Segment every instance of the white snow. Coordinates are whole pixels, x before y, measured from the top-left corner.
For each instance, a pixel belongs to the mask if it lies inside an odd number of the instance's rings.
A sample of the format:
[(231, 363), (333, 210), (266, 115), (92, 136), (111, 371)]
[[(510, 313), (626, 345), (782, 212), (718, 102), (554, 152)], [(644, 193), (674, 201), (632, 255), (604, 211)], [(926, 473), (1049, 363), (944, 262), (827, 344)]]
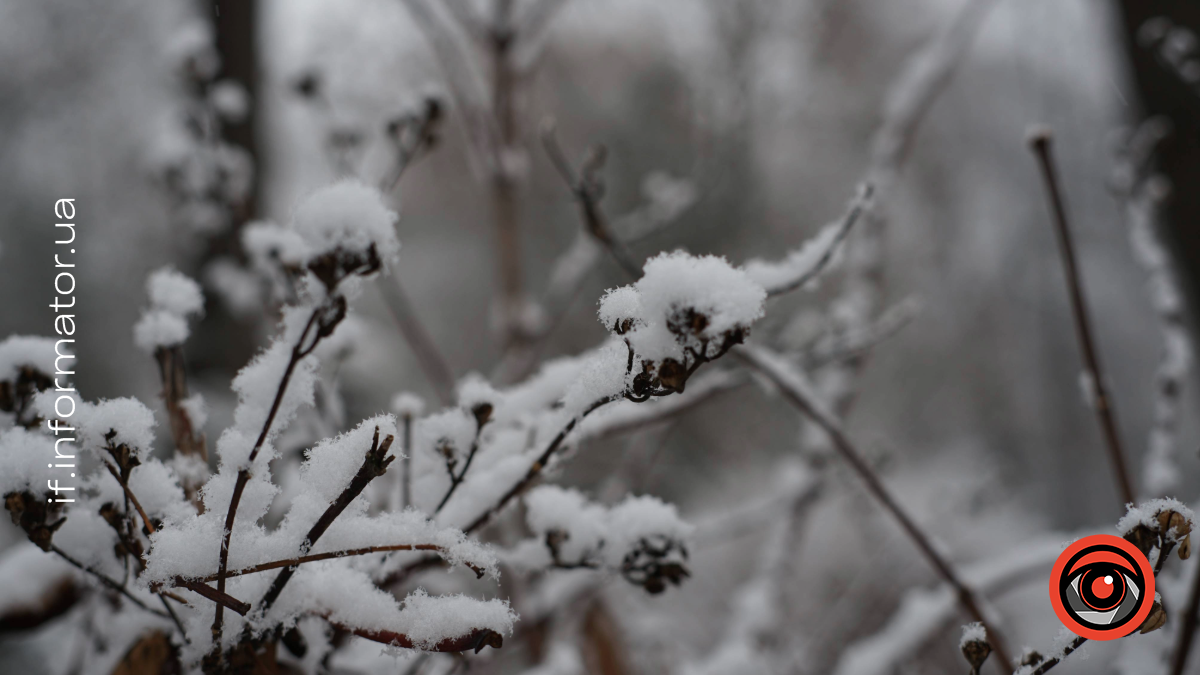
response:
[(410, 392), (402, 392), (395, 395), (391, 401), (391, 410), (397, 417), (418, 417), (424, 413), (425, 407), (425, 403), (423, 399), (417, 395)]
[(180, 315), (164, 310), (153, 310), (144, 313), (134, 326), (134, 341), (136, 346), (143, 351), (151, 354), (161, 347), (170, 347), (184, 343), (191, 333), (186, 320)]
[(357, 180), (342, 180), (312, 193), (300, 203), (293, 217), (293, 227), (310, 248), (310, 256), (317, 256), (332, 252), (339, 248), (348, 251), (363, 253), (373, 244), (383, 264), (392, 263), (397, 258), (400, 247), (394, 228), (398, 215), (386, 207), (379, 191)]
[(147, 291), (152, 307), (183, 317), (201, 313), (204, 307), (204, 297), (199, 284), (187, 276), (168, 266), (157, 270), (149, 275), (146, 285)]
[(1139, 525), (1143, 525), (1158, 533), (1160, 528), (1157, 518), (1158, 514), (1165, 511), (1174, 511), (1180, 514), (1190, 523), (1194, 523), (1194, 514), (1192, 510), (1177, 499), (1171, 498), (1162, 498), (1144, 501), (1137, 506), (1127, 505), (1127, 512), (1118, 522), (1116, 528), (1123, 536), (1132, 531)]
[(969, 643), (978, 641), (987, 642), (987, 633), (985, 628), (981, 622), (973, 622), (962, 626), (962, 632), (959, 643), (960, 649), (964, 647)]
[[(13, 492), (17, 492), (32, 488), (38, 492), (45, 491), (45, 479), (50, 475), (47, 463), (53, 461), (54, 453), (54, 443), (52, 438), (20, 427), (0, 430), (0, 496)], [(68, 443), (61, 448), (67, 454), (74, 454)]]
[[(110, 443), (114, 446), (125, 444), (140, 458), (146, 458), (153, 448), (155, 420), (153, 412), (140, 401), (129, 397), (103, 400), (94, 403), (80, 403), (74, 418), (80, 446), (88, 450), (99, 451)], [(111, 440), (105, 437), (110, 433), (115, 433)]]
[[(18, 375), (21, 367), (30, 367), (46, 375), (52, 375), (55, 371), (55, 339), (46, 337), (34, 336), (13, 335), (0, 342), (0, 381), (14, 381)], [(73, 360), (62, 360), (64, 369), (73, 370)]]

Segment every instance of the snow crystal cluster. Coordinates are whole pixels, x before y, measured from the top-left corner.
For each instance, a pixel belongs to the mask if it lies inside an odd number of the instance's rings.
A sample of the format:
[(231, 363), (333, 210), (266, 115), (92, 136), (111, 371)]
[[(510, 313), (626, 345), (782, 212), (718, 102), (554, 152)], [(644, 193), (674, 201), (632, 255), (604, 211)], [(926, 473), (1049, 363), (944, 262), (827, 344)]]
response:
[(1186, 523), (1190, 524), (1194, 522), (1194, 513), (1190, 508), (1175, 498), (1162, 498), (1145, 501), (1137, 506), (1127, 505), (1127, 513), (1117, 522), (1117, 530), (1123, 535), (1128, 535), (1141, 525), (1155, 532), (1159, 532), (1163, 527), (1161, 521), (1161, 514), (1178, 513)]
[(346, 179), (317, 190), (302, 201), (296, 209), (289, 227), (259, 222), (246, 227), (242, 236), (243, 245), (256, 269), (274, 278), (280, 267), (288, 276), (310, 272), (328, 289), (333, 290), (347, 278), (368, 275), (385, 268), (397, 261), (400, 245), (394, 228), (399, 216), (386, 206), (379, 191), (357, 180)]
[(641, 361), (641, 368), (627, 367), (633, 377), (631, 384), (634, 395), (640, 398), (682, 391), (688, 377), (698, 365), (721, 355), (744, 339), (751, 325), (763, 315), (766, 291), (744, 271), (733, 267), (723, 258), (712, 256), (694, 256), (678, 251), (659, 255), (647, 261), (642, 278), (632, 285), (611, 290), (600, 300), (599, 319), (614, 335), (619, 336)]
[(533, 489), (525, 498), (528, 525), (537, 538), (520, 545), (512, 554), (512, 561), (525, 567), (606, 568), (619, 571), (629, 580), (654, 594), (664, 590), (666, 582), (677, 584), (686, 576), (687, 544), (694, 528), (680, 519), (675, 507), (651, 496), (630, 496), (611, 508), (590, 501), (578, 490), (547, 485)]
[[(56, 347), (54, 339), (41, 337), (12, 335), (0, 343), (0, 422), (7, 422), (11, 418), (11, 424), (32, 427), (40, 423), (39, 418), (31, 413), (32, 404), (39, 391), (53, 385), (55, 376), (60, 372), (56, 367)], [(73, 357), (67, 356), (64, 367), (66, 372), (73, 371)], [(69, 386), (69, 375), (58, 375), (59, 386)]]
[(0, 382), (15, 383), (21, 375), (21, 371), (27, 368), (48, 376), (55, 372), (55, 340), (46, 337), (13, 335), (0, 342)]
[(154, 272), (148, 277), (146, 286), (150, 304), (134, 327), (134, 340), (136, 345), (145, 352), (153, 354), (156, 350), (180, 345), (190, 336), (187, 317), (201, 314), (204, 306), (204, 297), (200, 287), (194, 280), (168, 266)]

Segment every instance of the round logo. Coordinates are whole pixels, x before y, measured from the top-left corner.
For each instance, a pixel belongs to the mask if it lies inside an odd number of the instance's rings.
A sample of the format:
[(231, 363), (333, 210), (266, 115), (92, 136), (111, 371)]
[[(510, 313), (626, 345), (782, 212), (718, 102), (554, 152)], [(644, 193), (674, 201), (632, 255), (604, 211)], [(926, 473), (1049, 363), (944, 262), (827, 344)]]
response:
[(1112, 535), (1101, 534), (1086, 537), (1070, 545), (1056, 560), (1049, 581), (1049, 594), (1055, 612), (1064, 625), (1076, 635), (1093, 640), (1112, 640), (1128, 635), (1140, 627), (1153, 607), (1155, 595), (1155, 579), (1149, 561), (1136, 547), (1122, 538)]

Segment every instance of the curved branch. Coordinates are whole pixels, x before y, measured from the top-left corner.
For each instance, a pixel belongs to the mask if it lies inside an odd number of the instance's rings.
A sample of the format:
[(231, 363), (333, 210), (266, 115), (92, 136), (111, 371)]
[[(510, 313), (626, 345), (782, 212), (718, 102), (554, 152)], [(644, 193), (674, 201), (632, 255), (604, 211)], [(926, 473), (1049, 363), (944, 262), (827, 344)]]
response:
[(915, 520), (899, 503), (846, 434), (839, 421), (832, 416), (808, 389), (801, 376), (777, 355), (761, 347), (742, 345), (733, 351), (747, 364), (760, 372), (775, 384), (787, 400), (808, 417), (828, 435), (834, 447), (860, 478), (869, 492), (898, 522), (903, 530), (942, 578), (955, 589), (960, 603), (971, 617), (985, 626), (997, 656), (1007, 670), (1011, 672), (1011, 660), (1003, 638), (986, 616), (980, 599), (974, 590), (965, 583), (949, 561), (938, 550), (927, 533), (922, 530)]

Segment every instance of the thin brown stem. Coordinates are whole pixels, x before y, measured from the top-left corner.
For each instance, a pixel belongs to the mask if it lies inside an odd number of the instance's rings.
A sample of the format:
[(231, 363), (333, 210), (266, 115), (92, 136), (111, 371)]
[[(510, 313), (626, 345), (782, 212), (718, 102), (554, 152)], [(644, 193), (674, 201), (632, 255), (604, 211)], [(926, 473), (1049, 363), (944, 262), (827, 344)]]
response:
[(1188, 601), (1183, 613), (1178, 640), (1172, 652), (1171, 675), (1181, 675), (1184, 671), (1197, 630), (1198, 621), (1200, 621), (1200, 566), (1198, 566), (1192, 578)]
[(171, 619), (174, 622), (185, 642), (190, 643), (191, 642), (182, 623), (174, 609), (167, 601), (166, 594), (164, 593), (159, 593), (159, 598), (164, 608)]
[(520, 224), (518, 208), (518, 180), (510, 158), (519, 151), (516, 112), (516, 94), (517, 76), (513, 69), (510, 56), (515, 37), (512, 25), (513, 0), (497, 0), (493, 19), (488, 31), (487, 49), (490, 57), (492, 73), (492, 89), (491, 114), (499, 135), (499, 152), (490, 177), (492, 213), (497, 235), (497, 254), (502, 296), (500, 309), (504, 328), (504, 340), (506, 344), (526, 339), (521, 315), (524, 309), (523, 284), (520, 245)]
[[(225, 578), (228, 567), (228, 559), (230, 540), (239, 504), (246, 485), (250, 477), (249, 467), (252, 466), (268, 435), (295, 368), (302, 359), (315, 348), (320, 338), (319, 334), (309, 347), (305, 348), (304, 343), (312, 329), (317, 323), (322, 311), (322, 307), (316, 307), (313, 311), (294, 346), (261, 431), (249, 455), (245, 467), (239, 470), (224, 525), (221, 541), (216, 592), (223, 594), (225, 590)], [(218, 603), (212, 625), (214, 653), (220, 649), (224, 604)]]
[(1129, 475), (1115, 414), (1107, 388), (1105, 375), (1101, 365), (1076, 259), (1074, 245), (1052, 150), (1052, 136), (1048, 130), (1041, 130), (1030, 136), (1029, 144), (1037, 159), (1051, 208), (1066, 282), (1068, 288), (1076, 331), (1082, 352), (1085, 372), (1090, 381), (1092, 404), (1100, 423), (1119, 492), (1124, 505), (1136, 503), (1135, 493)]
[(600, 204), (604, 188), (598, 174), (603, 158), (604, 151), (599, 148), (593, 150), (581, 173), (581, 177), (577, 177), (557, 140), (554, 123), (548, 120), (543, 126), (541, 134), (542, 143), (548, 157), (579, 205), (581, 217), (588, 233), (605, 248), (626, 273), (635, 279), (641, 275), (642, 269), (612, 231), (609, 221)]
[(478, 530), (484, 526), (510, 502), (530, 487), (538, 478), (553, 455), (561, 448), (564, 441), (580, 420), (604, 405), (618, 399), (615, 397), (605, 397), (594, 402), (578, 415), (574, 416), (559, 432), (539, 457), (531, 466), (524, 477), (519, 481), (492, 506), (473, 521), (468, 527), (464, 528), (464, 532), (469, 534)]
[[(510, 489), (494, 504), (482, 513), (463, 530), (466, 534), (471, 534), (485, 526), (513, 500), (529, 488), (538, 478), (551, 458), (562, 446), (564, 441), (580, 420), (603, 405), (619, 399), (619, 397), (607, 397), (594, 402), (578, 415), (572, 418), (558, 433), (528, 470), (525, 476)], [(391, 574), (380, 585), (385, 587), (404, 579), (418, 571), (440, 565), (442, 561), (438, 558), (430, 556), (413, 562)]]
[(216, 603), (218, 607), (227, 607), (244, 617), (251, 609), (250, 604), (241, 601), (221, 591), (215, 589), (201, 582), (178, 578), (173, 581), (175, 586), (188, 589)]
[(871, 494), (894, 518), (939, 575), (955, 589), (959, 602), (973, 620), (978, 621), (986, 628), (996, 655), (1008, 672), (1012, 672), (1012, 662), (1004, 639), (987, 618), (977, 595), (960, 577), (952, 565), (937, 549), (930, 537), (901, 505), (846, 434), (840, 423), (812, 395), (796, 373), (784, 368), (780, 358), (760, 347), (741, 346), (733, 350), (746, 364), (763, 374), (777, 386), (785, 398), (822, 429), (831, 441), (834, 447), (855, 472)]
[(72, 557), (54, 544), (50, 544), (49, 550), (55, 553), (73, 566), (91, 575), (100, 581), (106, 586), (125, 597), (140, 608), (164, 618), (170, 618), (169, 614), (151, 608), (128, 591), (122, 584), (95, 570)]
[(110, 473), (122, 488), (126, 497), (133, 505), (142, 519), (145, 527), (148, 532), (152, 534), (157, 531), (141, 504), (124, 479), (121, 476), (117, 469), (111, 465), (108, 461), (103, 460), (104, 465)]
[(446, 492), (434, 511), (434, 515), (440, 513), (461, 484), (464, 480), (476, 454), (477, 454), (480, 444), (480, 437), (482, 432), (483, 424), (477, 422), (477, 429), (465, 462), (461, 471), (456, 476), (451, 468), (450, 474), (451, 483)]

